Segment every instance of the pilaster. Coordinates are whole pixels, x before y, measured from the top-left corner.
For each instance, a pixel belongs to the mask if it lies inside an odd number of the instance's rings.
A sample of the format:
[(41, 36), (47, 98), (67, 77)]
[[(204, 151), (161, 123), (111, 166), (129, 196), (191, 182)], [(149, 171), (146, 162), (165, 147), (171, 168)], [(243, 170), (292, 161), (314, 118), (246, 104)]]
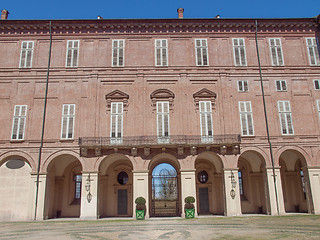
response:
[[(32, 174), (31, 176), (33, 187), (33, 191), (34, 195), (32, 203), (32, 218), (36, 220), (44, 220), (45, 210), (45, 200), (46, 188), (47, 174), (42, 174), (42, 172), (39, 176), (38, 194), (37, 207), (36, 205), (36, 201), (37, 195), (36, 197), (37, 191), (37, 176), (36, 174)], [(36, 210), (36, 215), (35, 213)]]
[(238, 168), (230, 168), (226, 169), (225, 167), (224, 172), (224, 176), (225, 206), (225, 215), (228, 216), (238, 216), (242, 215), (241, 208), (240, 193), (239, 189), (238, 174)]
[(320, 214), (320, 190), (319, 185), (320, 187), (320, 169), (319, 167), (311, 168), (313, 167), (308, 167), (308, 172), (310, 185), (310, 189), (312, 201), (311, 213), (316, 214)]
[(180, 215), (184, 218), (185, 217), (184, 206), (184, 199), (189, 196), (193, 196), (195, 199), (195, 204), (194, 202), (195, 210), (195, 216), (197, 216), (197, 203), (196, 184), (195, 174), (196, 170), (194, 169), (189, 169), (187, 170), (181, 170), (181, 193), (182, 211), (182, 215)]
[(82, 181), (81, 198), (81, 202), (80, 219), (84, 220), (97, 219), (98, 217), (98, 213), (97, 215), (98, 209), (98, 172), (82, 172)]
[(144, 197), (146, 200), (146, 208), (145, 219), (149, 219), (150, 214), (149, 210), (149, 174), (148, 170), (143, 170), (139, 171), (135, 170), (137, 171), (133, 171), (133, 218), (136, 219), (136, 208), (135, 199), (139, 197)]

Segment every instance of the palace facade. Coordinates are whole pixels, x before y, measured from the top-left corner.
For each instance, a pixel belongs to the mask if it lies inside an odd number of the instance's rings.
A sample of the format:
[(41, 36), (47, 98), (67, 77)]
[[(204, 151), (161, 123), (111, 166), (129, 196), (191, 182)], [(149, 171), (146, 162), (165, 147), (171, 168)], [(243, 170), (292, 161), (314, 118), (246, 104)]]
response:
[(277, 215), (292, 212), (320, 214), (320, 101), (319, 18), (275, 19), (189, 19), (183, 18), (183, 9), (178, 9), (178, 19), (117, 19), (77, 20), (8, 20), (8, 11), (3, 10), (0, 22), (0, 127), (0, 220), (9, 221), (74, 217), (82, 219), (94, 219), (106, 217), (135, 217), (135, 198), (142, 196), (147, 200), (146, 217), (169, 216), (184, 216), (184, 199), (188, 196), (195, 196), (196, 215), (216, 215), (237, 216), (248, 213)]

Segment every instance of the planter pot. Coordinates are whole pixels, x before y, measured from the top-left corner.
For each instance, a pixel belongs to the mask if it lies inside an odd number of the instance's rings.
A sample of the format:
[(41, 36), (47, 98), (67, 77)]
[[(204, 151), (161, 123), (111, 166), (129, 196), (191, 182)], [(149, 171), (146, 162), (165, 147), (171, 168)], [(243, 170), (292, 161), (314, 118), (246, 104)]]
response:
[(185, 209), (185, 217), (188, 219), (194, 218), (195, 214), (195, 209)]
[(144, 210), (136, 210), (136, 219), (139, 220), (143, 220), (145, 216), (144, 214)]

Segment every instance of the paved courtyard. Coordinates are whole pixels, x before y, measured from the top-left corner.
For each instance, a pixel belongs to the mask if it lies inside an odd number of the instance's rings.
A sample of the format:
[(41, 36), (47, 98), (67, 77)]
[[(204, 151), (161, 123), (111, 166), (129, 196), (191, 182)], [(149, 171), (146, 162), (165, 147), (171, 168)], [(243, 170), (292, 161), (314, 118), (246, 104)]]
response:
[(53, 239), (57, 240), (90, 239), (200, 239), (204, 240), (209, 239), (320, 239), (320, 215), (291, 215), (289, 216), (255, 216), (229, 217), (202, 217), (190, 220), (177, 218), (156, 218), (142, 221), (126, 220), (108, 220), (104, 219), (95, 221), (84, 221), (68, 219), (61, 220), (51, 220), (39, 222), (22, 222), (0, 223), (0, 239), (17, 239), (48, 240)]

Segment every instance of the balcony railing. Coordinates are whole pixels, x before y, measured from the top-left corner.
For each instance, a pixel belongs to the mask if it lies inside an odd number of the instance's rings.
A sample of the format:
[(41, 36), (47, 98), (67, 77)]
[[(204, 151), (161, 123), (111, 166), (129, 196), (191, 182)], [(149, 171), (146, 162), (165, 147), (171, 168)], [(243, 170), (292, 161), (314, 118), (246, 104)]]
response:
[(83, 137), (79, 138), (79, 146), (89, 148), (99, 147), (104, 148), (121, 146), (122, 147), (130, 147), (153, 146), (161, 146), (172, 145), (187, 146), (210, 145), (231, 145), (238, 144), (242, 141), (240, 135), (232, 134), (227, 135), (220, 135), (210, 136), (210, 138), (197, 135), (174, 135), (167, 137), (165, 142), (157, 136), (130, 136), (116, 139), (108, 137)]

